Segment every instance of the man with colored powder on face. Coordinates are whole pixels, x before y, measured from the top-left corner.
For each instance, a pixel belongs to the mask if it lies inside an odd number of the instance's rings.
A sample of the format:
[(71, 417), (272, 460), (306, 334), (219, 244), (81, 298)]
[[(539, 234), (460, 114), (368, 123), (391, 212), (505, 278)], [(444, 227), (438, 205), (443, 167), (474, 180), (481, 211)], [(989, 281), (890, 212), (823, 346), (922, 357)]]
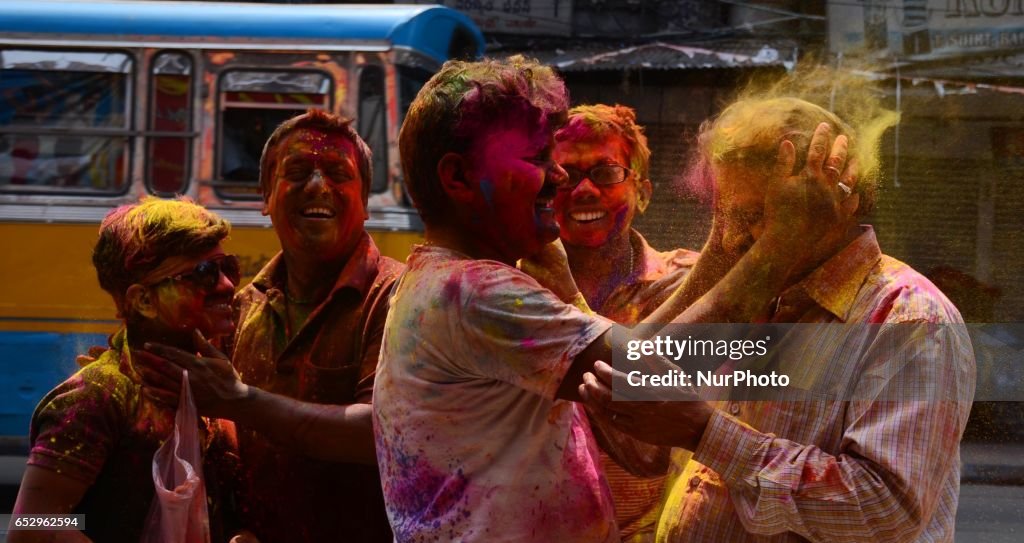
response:
[(896, 114), (882, 111), (858, 133), (834, 114), (802, 99), (769, 97), (741, 99), (704, 127), (699, 139), (702, 180), (715, 193), (714, 226), (697, 267), (706, 257), (739, 260), (766, 234), (771, 172), (779, 139), (801, 140), (824, 121), (850, 141), (849, 151), (863, 169), (861, 179), (829, 169), (850, 214), (832, 223), (826, 235), (808, 237), (808, 255), (792, 271), (785, 288), (763, 317), (771, 323), (802, 323), (789, 328), (772, 367), (791, 378), (796, 393), (759, 401), (718, 400), (695, 445), (669, 438), (685, 424), (685, 403), (611, 402), (611, 380), (625, 377), (601, 362), (595, 366), (598, 378), (587, 374), (583, 393), (592, 409), (609, 416), (614, 426), (643, 440), (692, 450), (692, 460), (674, 465), (655, 539), (660, 542), (935, 541), (952, 542), (959, 484), (959, 447), (974, 393), (974, 355), (958, 311), (928, 280), (903, 263), (881, 253), (872, 227), (857, 224), (873, 205), (877, 188), (878, 142), (884, 129), (896, 121)]
[(189, 369), (199, 411), (237, 421), (241, 462), (243, 523), (263, 543), (321, 542), (326, 541), (391, 542), (375, 461), (370, 402), (376, 366), (387, 309), (387, 297), (402, 265), (381, 254), (364, 228), (371, 171), (371, 152), (346, 119), (313, 109), (280, 125), (268, 139), (261, 159), (260, 180), (265, 214), (269, 215), (283, 248), (236, 297), (238, 323), (230, 358), (199, 344), (206, 357), (158, 345), (147, 348), (163, 358), (153, 358), (145, 377), (160, 397), (172, 402), (179, 368)]
[[(560, 187), (554, 201), (555, 212), (572, 276), (591, 310), (622, 325), (632, 326), (655, 310), (677, 290), (699, 256), (697, 252), (681, 249), (664, 252), (655, 251), (632, 225), (633, 219), (648, 207), (653, 187), (648, 177), (650, 153), (642, 127), (636, 123), (636, 112), (625, 105), (580, 105), (570, 110), (567, 124), (556, 132), (553, 158), (568, 174), (568, 182)], [(632, 475), (602, 450), (601, 460), (615, 506), (616, 518), (623, 540), (633, 542), (653, 540), (665, 477), (642, 478)]]
[[(220, 247), (229, 232), (228, 222), (190, 201), (149, 198), (138, 204), (122, 206), (109, 213), (103, 221), (92, 257), (101, 287), (113, 297), (124, 326), (110, 338), (109, 349), (47, 395), (38, 406), (31, 421), (32, 448), (13, 514), (84, 514), (86, 530), (55, 532), (11, 530), (8, 542), (63, 541), (139, 542), (154, 494), (152, 468), (155, 451), (175, 430), (175, 411), (143, 394), (136, 357), (146, 342), (157, 341), (186, 348), (192, 346), (195, 329), (215, 343), (230, 337), (234, 329), (231, 302), (239, 276), (238, 260)], [(233, 472), (230, 422), (201, 420), (198, 428), (203, 455), (212, 541), (225, 541), (221, 520), (224, 475)]]
[[(406, 187), (425, 224), (426, 244), (414, 248), (392, 299), (375, 384), (373, 410), (378, 462), (389, 517), (397, 541), (619, 541), (613, 510), (587, 417), (575, 402), (583, 373), (624, 345), (607, 333), (613, 322), (589, 312), (565, 265), (534, 268), (552, 291), (514, 267), (523, 258), (560, 263), (551, 243), (559, 236), (552, 200), (569, 177), (552, 158), (555, 131), (566, 119), (568, 100), (563, 82), (549, 68), (517, 56), (503, 61), (449, 62), (422, 88), (410, 108), (399, 138)], [(801, 250), (779, 234), (793, 227), (811, 227), (809, 205), (838, 198), (820, 176), (788, 177), (788, 169), (773, 188), (787, 204), (773, 209), (768, 232), (709, 294), (690, 305), (683, 295), (666, 302), (670, 310), (689, 305), (679, 322), (748, 318), (774, 296)], [(813, 161), (825, 162), (829, 137), (825, 128), (815, 134)], [(712, 407), (696, 400), (688, 416), (698, 425), (712, 415)], [(842, 169), (842, 138), (838, 138), (830, 159)]]

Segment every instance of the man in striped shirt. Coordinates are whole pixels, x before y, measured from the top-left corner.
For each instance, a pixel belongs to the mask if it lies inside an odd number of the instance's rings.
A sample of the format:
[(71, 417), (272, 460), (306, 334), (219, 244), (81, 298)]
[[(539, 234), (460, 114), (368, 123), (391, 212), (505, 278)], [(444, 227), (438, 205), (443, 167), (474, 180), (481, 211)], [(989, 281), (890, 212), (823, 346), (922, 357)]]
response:
[[(830, 112), (804, 101), (788, 97), (737, 101), (703, 130), (700, 139), (705, 165), (716, 192), (715, 224), (702, 258), (716, 256), (726, 260), (742, 255), (761, 234), (766, 196), (766, 170), (776, 163), (775, 149), (784, 155), (823, 122), (850, 139), (850, 157), (858, 160), (863, 170), (854, 192), (848, 188), (853, 181), (833, 170), (838, 191), (851, 192), (840, 205), (858, 207), (858, 212), (815, 245), (810, 258), (791, 272), (788, 289), (765, 311), (764, 320), (775, 323), (847, 324), (792, 330), (774, 369), (791, 377), (794, 387), (814, 394), (806, 401), (718, 401), (691, 456), (677, 451), (657, 532), (659, 542), (700, 541), (952, 541), (959, 486), (959, 441), (967, 421), (974, 390), (974, 357), (958, 311), (929, 281), (908, 266), (881, 253), (872, 228), (858, 225), (856, 218), (869, 210), (874, 200), (872, 141), (859, 141), (851, 128)], [(690, 424), (688, 404), (610, 402), (611, 368), (600, 364), (594, 376), (586, 376), (586, 393), (596, 408), (613, 417), (619, 428), (642, 439), (663, 444), (675, 426)]]

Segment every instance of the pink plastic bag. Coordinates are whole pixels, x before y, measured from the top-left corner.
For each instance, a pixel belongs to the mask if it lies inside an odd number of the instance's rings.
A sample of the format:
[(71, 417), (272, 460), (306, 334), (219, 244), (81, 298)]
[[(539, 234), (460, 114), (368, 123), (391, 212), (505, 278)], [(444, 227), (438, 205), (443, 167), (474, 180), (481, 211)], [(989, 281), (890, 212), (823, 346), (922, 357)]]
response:
[(146, 523), (141, 543), (210, 543), (210, 536), (208, 515), (200, 449), (200, 440), (196, 408), (192, 398), (187, 372), (183, 372), (182, 385), (173, 434), (155, 453), (152, 465), (152, 474), (156, 493)]

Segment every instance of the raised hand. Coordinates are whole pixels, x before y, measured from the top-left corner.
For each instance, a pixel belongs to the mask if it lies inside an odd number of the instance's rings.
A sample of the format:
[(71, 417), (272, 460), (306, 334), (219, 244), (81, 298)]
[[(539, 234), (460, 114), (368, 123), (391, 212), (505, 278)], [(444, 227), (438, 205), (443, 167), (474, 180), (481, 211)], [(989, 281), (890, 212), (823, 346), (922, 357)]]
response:
[(197, 355), (178, 348), (156, 343), (146, 343), (144, 351), (135, 353), (139, 371), (144, 385), (143, 393), (158, 401), (170, 405), (176, 405), (180, 387), (181, 375), (182, 370), (188, 370), (191, 389), (198, 411), (205, 416), (231, 418), (231, 410), (236, 403), (248, 397), (249, 389), (232, 366), (231, 361), (196, 330), (192, 335)]
[(538, 253), (519, 261), (519, 268), (538, 281), (541, 285), (550, 290), (563, 301), (570, 303), (579, 291), (570, 271), (565, 250), (560, 240), (556, 240), (548, 244)]
[(627, 388), (626, 375), (602, 361), (594, 363), (594, 371), (583, 374), (583, 383), (579, 385), (579, 393), (592, 416), (600, 418), (605, 423), (644, 442), (662, 446), (679, 447), (694, 450), (698, 445), (713, 411), (712, 407), (691, 391), (672, 390), (672, 400), (658, 401), (613, 401), (612, 390), (613, 382), (623, 389)]
[(771, 236), (783, 246), (791, 248), (795, 251), (805, 251), (827, 235), (845, 226), (857, 208), (859, 197), (855, 192), (856, 165), (848, 160), (848, 140), (845, 135), (837, 136), (829, 147), (832, 131), (828, 123), (822, 122), (816, 129), (810, 143), (805, 167), (795, 175), (792, 174), (796, 159), (796, 150), (792, 141), (786, 140), (780, 143), (777, 162), (765, 198), (765, 235)]

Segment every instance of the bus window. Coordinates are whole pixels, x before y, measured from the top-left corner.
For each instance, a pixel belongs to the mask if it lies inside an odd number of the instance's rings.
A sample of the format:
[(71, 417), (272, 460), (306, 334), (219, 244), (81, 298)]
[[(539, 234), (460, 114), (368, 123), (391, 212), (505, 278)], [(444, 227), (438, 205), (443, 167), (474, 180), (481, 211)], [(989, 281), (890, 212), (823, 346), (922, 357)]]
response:
[[(430, 78), (433, 73), (420, 67), (411, 66), (399, 64), (397, 65), (399, 112), (399, 125), (403, 122), (408, 110), (418, 93)], [(402, 189), (401, 203), (408, 207), (413, 207), (412, 203), (407, 193)]]
[(399, 107), (399, 123), (403, 121), (406, 114), (417, 94), (430, 78), (433, 73), (422, 68), (402, 65), (397, 65), (398, 79)]
[(127, 190), (129, 173), (130, 115), (132, 58), (126, 53), (107, 51), (65, 51), (6, 49), (0, 51), (0, 190), (12, 192), (57, 192), (118, 194)]
[(359, 78), (358, 124), (358, 132), (373, 152), (373, 178), (370, 185), (370, 193), (376, 193), (386, 191), (388, 187), (387, 144), (385, 103), (385, 76), (383, 68), (379, 66), (367, 65), (362, 68)]
[(265, 141), (279, 124), (311, 107), (331, 110), (332, 79), (322, 72), (232, 70), (224, 73), (221, 79), (219, 93), (220, 102), (218, 192), (221, 196), (231, 198), (258, 198), (259, 160)]
[(185, 193), (189, 179), (191, 159), (192, 91), (192, 60), (187, 54), (166, 51), (154, 57), (150, 73), (150, 102), (148, 128), (151, 133), (160, 134), (151, 136), (147, 143), (147, 155), (146, 179), (151, 192), (164, 196)]

